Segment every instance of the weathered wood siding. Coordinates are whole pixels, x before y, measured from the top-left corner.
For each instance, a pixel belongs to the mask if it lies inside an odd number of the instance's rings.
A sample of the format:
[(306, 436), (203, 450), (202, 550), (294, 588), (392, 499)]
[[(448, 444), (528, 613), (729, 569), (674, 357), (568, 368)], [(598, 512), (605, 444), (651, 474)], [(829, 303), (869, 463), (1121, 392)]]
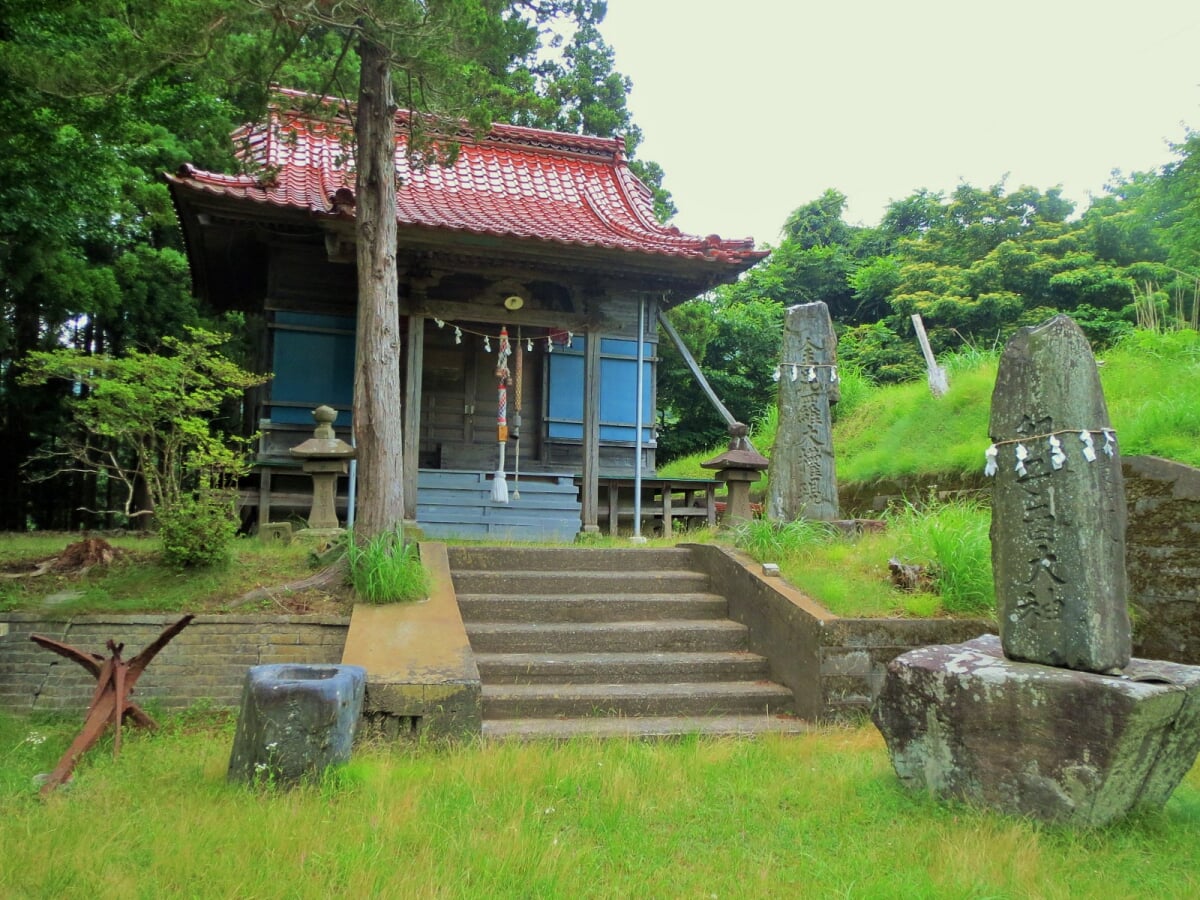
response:
[[(533, 349), (524, 351), (520, 445), (510, 439), (506, 447), (506, 468), (511, 474), (519, 451), (521, 470), (578, 473), (583, 470), (583, 348), (587, 340), (585, 318), (596, 330), (589, 334), (604, 343), (599, 371), (613, 383), (600, 385), (598, 470), (604, 475), (633, 472), (633, 366), (619, 354), (636, 345), (639, 297), (636, 292), (589, 297), (577, 286), (567, 291), (539, 281), (529, 306), (506, 321), (514, 348), (519, 336), (533, 339)], [(330, 262), (321, 248), (300, 241), (294, 246), (277, 237), (270, 251), (259, 355), (277, 375), (254, 399), (253, 417), (270, 422), (259, 455), (287, 468), (289, 448), (308, 436), (311, 408), (326, 403), (339, 409), (338, 430), (344, 438), (349, 434), (353, 363), (352, 327), (356, 301), (354, 266)], [(439, 301), (427, 299), (419, 287), (412, 293), (401, 279), (402, 305), (418, 315), (426, 308), (455, 306), (453, 319), (438, 327), (433, 317), (423, 319), (419, 423), (408, 449), (420, 468), (494, 471), (498, 465), (496, 353), (500, 318), (508, 313), (478, 292), (487, 281), (465, 274), (441, 281)], [(648, 473), (654, 470), (655, 373), (657, 366), (657, 298), (646, 294), (645, 339), (648, 379), (643, 464)], [(562, 307), (562, 328), (551, 353), (547, 353), (549, 311), (556, 303)], [(514, 429), (516, 385), (508, 388), (509, 428)], [(577, 328), (577, 349), (565, 347), (565, 328)], [(412, 403), (401, 403), (407, 426), (414, 422)], [(556, 424), (547, 413), (550, 405), (561, 406)], [(410, 319), (402, 315), (401, 328), (406, 336)], [(490, 353), (484, 348), (484, 335), (492, 336)], [(455, 326), (462, 328), (461, 343), (456, 342)], [(515, 377), (515, 354), (508, 363)], [(474, 309), (482, 321), (469, 318)]]

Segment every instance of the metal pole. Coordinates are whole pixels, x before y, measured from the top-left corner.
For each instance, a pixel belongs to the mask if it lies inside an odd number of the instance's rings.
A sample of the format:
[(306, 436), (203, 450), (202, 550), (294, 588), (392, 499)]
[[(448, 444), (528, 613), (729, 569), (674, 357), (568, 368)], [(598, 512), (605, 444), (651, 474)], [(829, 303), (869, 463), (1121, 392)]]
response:
[(637, 543), (643, 540), (641, 533), (641, 496), (643, 441), (644, 343), (645, 319), (645, 295), (639, 295), (639, 301), (637, 335), (636, 374), (635, 429), (634, 504), (633, 539)]
[[(352, 530), (354, 525), (356, 500), (357, 457), (351, 459), (349, 468), (348, 491), (347, 529)], [(350, 443), (352, 447), (355, 447), (356, 438), (353, 429), (351, 429), (350, 436)]]

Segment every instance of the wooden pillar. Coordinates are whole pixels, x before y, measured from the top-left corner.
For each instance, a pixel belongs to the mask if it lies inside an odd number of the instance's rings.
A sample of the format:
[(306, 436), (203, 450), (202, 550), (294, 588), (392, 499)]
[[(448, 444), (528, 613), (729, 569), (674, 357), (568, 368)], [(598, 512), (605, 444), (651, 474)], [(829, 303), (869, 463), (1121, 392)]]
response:
[(417, 515), (421, 405), (425, 319), (416, 315), (408, 317), (405, 389), (403, 408), (405, 419), (403, 435), (404, 495), (405, 503), (404, 518), (409, 521), (416, 521)]
[(582, 530), (587, 533), (599, 532), (598, 519), (599, 436), (600, 428), (600, 354), (601, 341), (598, 333), (588, 332), (586, 340), (584, 382), (582, 468), (581, 510)]

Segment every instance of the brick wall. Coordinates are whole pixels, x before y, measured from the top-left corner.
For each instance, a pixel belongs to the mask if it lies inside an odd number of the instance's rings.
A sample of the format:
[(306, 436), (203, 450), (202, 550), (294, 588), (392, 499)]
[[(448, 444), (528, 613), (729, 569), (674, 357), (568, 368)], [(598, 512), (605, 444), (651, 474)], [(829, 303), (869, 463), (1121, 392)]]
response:
[[(184, 707), (203, 699), (221, 706), (238, 707), (246, 670), (253, 665), (276, 663), (340, 663), (350, 619), (338, 617), (258, 616), (199, 616), (157, 655), (138, 682), (134, 698), (151, 709)], [(52, 710), (83, 711), (90, 700), (96, 680), (79, 665), (31, 642), (28, 635), (36, 633), (107, 657), (106, 640), (125, 644), (122, 656), (127, 661), (155, 639), (165, 627), (180, 618), (175, 615), (87, 615), (55, 620), (41, 614), (0, 614), (0, 709), (11, 711)]]

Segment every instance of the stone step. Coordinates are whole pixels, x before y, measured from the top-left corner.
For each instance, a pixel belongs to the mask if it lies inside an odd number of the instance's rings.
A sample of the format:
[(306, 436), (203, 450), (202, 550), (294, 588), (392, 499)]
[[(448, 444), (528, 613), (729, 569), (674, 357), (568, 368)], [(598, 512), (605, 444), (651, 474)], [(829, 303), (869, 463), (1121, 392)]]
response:
[(672, 619), (704, 619), (725, 618), (729, 607), (724, 597), (717, 594), (684, 592), (667, 594), (556, 594), (552, 595), (508, 594), (458, 594), (459, 608), (466, 622), (570, 622)]
[(656, 621), (627, 621), (608, 623), (467, 623), (466, 629), (474, 653), (666, 652), (679, 651), (733, 651), (746, 649), (747, 628), (730, 620), (660, 620)]
[(636, 594), (680, 592), (693, 593), (707, 592), (711, 584), (706, 573), (683, 570), (639, 570), (634, 568), (618, 569), (608, 571), (581, 570), (553, 571), (521, 570), (506, 571), (480, 570), (453, 570), (452, 579), (457, 594), (486, 594), (503, 593), (511, 595), (528, 594)]
[(781, 685), (767, 681), (747, 682), (656, 683), (634, 684), (550, 684), (546, 685), (484, 684), (482, 688), (483, 717), (485, 721), (514, 718), (688, 716), (774, 714), (791, 712), (794, 701), (791, 692)]
[(763, 657), (747, 651), (726, 652), (594, 653), (479, 653), (476, 658), (482, 680), (488, 684), (602, 683), (747, 681), (764, 680), (770, 677), (769, 662)]
[(741, 716), (718, 716), (600, 717), (541, 719), (520, 718), (485, 720), (483, 724), (484, 738), (500, 740), (566, 740), (577, 737), (628, 738), (668, 738), (694, 734), (717, 736), (747, 736), (772, 733), (799, 734), (811, 730), (810, 724), (787, 714)]
[(691, 569), (691, 551), (685, 548), (557, 548), (466, 546), (448, 546), (447, 551), (452, 571), (469, 570), (490, 570), (497, 574), (518, 571), (561, 571), (566, 564), (572, 573), (585, 571), (600, 572), (630, 572), (652, 570)]

